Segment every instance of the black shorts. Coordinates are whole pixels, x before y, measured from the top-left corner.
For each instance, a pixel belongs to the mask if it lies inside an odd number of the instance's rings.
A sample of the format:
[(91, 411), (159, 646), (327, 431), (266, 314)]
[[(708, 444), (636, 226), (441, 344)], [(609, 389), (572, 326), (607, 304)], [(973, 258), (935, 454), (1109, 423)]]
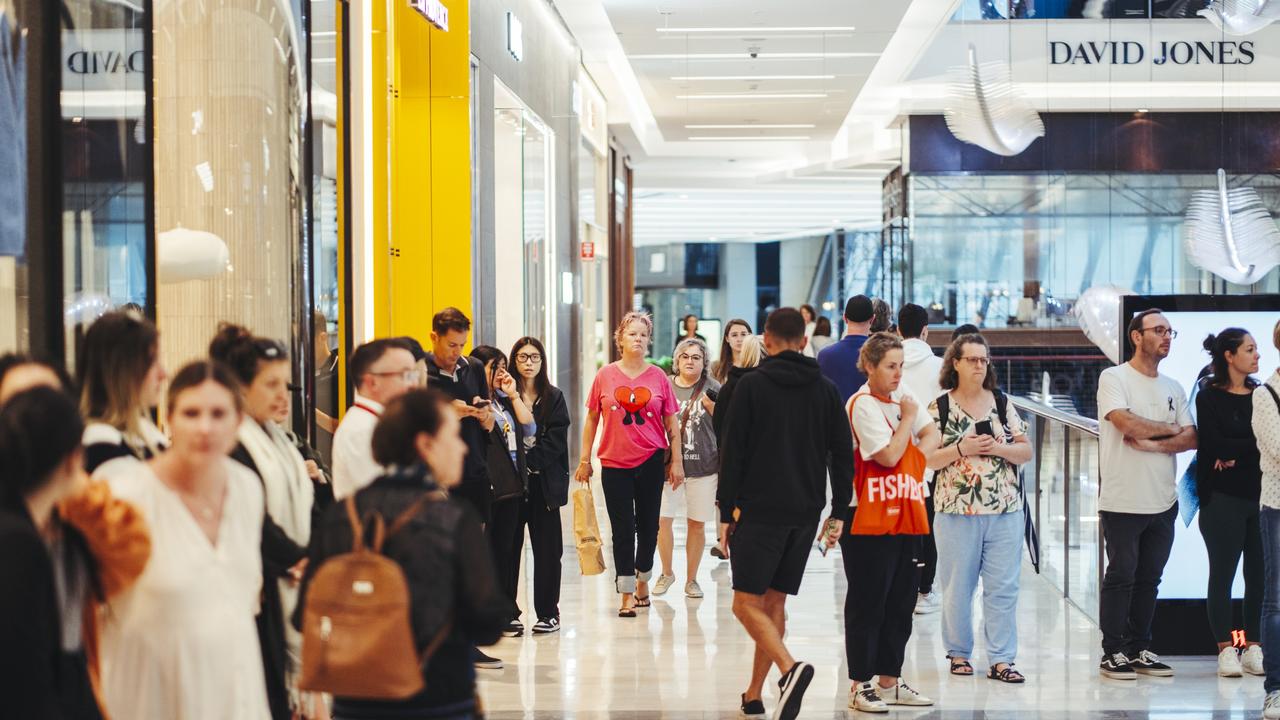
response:
[(730, 540), (730, 558), (734, 590), (762, 596), (769, 588), (790, 595), (798, 594), (810, 551), (814, 545), (818, 530), (818, 525), (790, 526), (748, 522), (737, 524)]

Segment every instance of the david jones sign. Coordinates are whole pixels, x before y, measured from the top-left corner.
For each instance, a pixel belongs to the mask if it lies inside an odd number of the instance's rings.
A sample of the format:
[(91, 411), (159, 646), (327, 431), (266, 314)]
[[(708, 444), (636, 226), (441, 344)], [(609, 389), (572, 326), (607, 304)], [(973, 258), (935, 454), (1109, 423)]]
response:
[(1122, 65), (1134, 65), (1146, 62), (1156, 65), (1250, 65), (1255, 61), (1254, 41), (1161, 41), (1149, 51), (1146, 45), (1138, 41), (1093, 41), (1079, 42), (1049, 41), (1050, 64), (1055, 65), (1092, 65), (1099, 64)]

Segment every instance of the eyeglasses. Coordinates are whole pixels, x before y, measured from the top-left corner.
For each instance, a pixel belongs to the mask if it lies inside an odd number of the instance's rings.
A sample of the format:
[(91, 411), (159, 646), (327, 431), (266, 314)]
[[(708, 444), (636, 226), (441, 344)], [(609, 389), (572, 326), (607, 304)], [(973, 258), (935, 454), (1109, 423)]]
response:
[(541, 355), (537, 353), (520, 353), (515, 356), (516, 363), (540, 363), (542, 359)]
[(418, 385), (422, 384), (424, 376), (424, 372), (418, 369), (403, 371), (373, 372), (366, 373), (378, 377), (388, 377), (397, 378), (406, 384)]
[(989, 357), (962, 357), (957, 359), (966, 362), (975, 367), (984, 367), (989, 365), (991, 361)]
[(1151, 332), (1157, 336), (1162, 338), (1167, 336), (1171, 339), (1175, 339), (1178, 335), (1177, 331), (1167, 327), (1161, 326), (1156, 327), (1140, 329), (1139, 333)]
[(701, 362), (704, 358), (700, 355), (691, 355), (683, 353), (679, 355), (675, 358), (679, 361), (683, 361), (688, 360)]

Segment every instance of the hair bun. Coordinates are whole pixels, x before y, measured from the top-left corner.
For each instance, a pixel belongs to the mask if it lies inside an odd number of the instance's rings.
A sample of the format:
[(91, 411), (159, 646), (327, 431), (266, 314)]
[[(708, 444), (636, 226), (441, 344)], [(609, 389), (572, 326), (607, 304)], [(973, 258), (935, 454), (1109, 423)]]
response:
[(1203, 342), (1202, 346), (1205, 351), (1211, 354), (1213, 354), (1217, 339), (1217, 334), (1210, 333)]
[(219, 325), (217, 332), (209, 345), (209, 356), (223, 362), (227, 362), (234, 354), (253, 339), (252, 334), (244, 327), (230, 323), (224, 322)]

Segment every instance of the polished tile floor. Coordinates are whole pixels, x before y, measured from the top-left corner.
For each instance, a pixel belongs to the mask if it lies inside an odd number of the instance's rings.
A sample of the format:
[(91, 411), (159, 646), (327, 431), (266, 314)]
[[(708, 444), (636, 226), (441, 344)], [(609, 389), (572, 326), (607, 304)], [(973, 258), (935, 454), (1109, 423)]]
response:
[[(612, 574), (584, 578), (578, 573), (575, 550), (566, 545), (561, 633), (548, 636), (505, 639), (489, 652), (507, 662), (504, 671), (481, 671), (481, 693), (491, 719), (609, 718), (643, 720), (737, 718), (738, 699), (748, 677), (753, 645), (732, 614), (729, 566), (708, 556), (699, 575), (706, 598), (694, 601), (683, 596), (683, 541), (677, 535), (677, 584), (636, 619), (617, 619)], [(1100, 634), (1088, 620), (1026, 566), (1019, 609), (1020, 669), (1029, 677), (1026, 686), (1004, 686), (981, 677), (959, 679), (945, 673), (938, 614), (918, 616), (903, 675), (909, 683), (938, 702), (933, 709), (893, 712), (890, 717), (955, 719), (968, 718), (1159, 718), (1168, 720), (1259, 717), (1263, 694), (1261, 678), (1218, 679), (1213, 657), (1167, 658), (1178, 672), (1176, 678), (1124, 682), (1101, 679), (1096, 670)], [(844, 661), (842, 607), (846, 586), (838, 548), (825, 558), (813, 551), (800, 595), (789, 602), (788, 644), (794, 656), (814, 664), (818, 671), (806, 697), (802, 718), (874, 717), (845, 709), (848, 686)], [(776, 670), (767, 684), (765, 702), (771, 711), (776, 697)], [(980, 633), (977, 666), (983, 659)]]

